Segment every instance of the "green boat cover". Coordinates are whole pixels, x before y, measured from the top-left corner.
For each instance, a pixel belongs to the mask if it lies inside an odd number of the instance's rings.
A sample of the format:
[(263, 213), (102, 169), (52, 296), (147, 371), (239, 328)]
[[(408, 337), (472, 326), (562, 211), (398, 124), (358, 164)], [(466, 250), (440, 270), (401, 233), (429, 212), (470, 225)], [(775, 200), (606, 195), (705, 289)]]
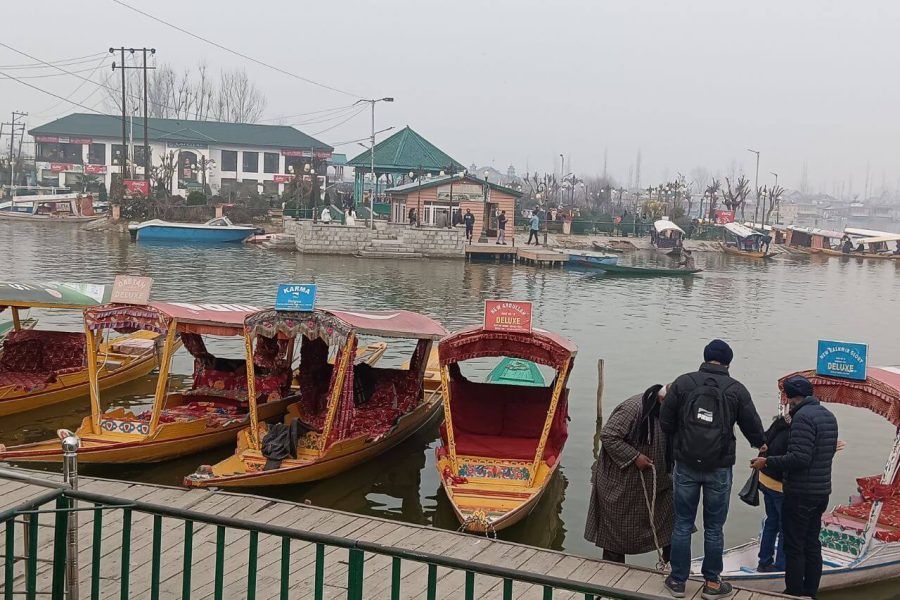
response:
[(544, 378), (536, 364), (530, 361), (505, 357), (492, 369), (487, 378), (488, 383), (530, 386), (542, 387), (546, 385)]

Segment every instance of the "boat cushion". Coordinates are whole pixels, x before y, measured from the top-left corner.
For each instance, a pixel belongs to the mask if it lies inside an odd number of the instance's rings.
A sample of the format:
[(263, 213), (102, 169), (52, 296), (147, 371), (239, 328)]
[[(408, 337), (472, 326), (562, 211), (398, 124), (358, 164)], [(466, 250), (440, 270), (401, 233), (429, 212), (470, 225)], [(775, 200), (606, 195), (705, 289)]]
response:
[(13, 386), (14, 388), (28, 392), (40, 389), (56, 380), (56, 375), (52, 373), (16, 372), (0, 372), (0, 387)]
[(39, 373), (49, 373), (83, 369), (86, 363), (85, 338), (83, 333), (33, 330), (21, 330), (9, 334), (3, 344), (3, 351), (0, 355), (0, 372)]
[[(875, 538), (882, 541), (900, 541), (900, 497), (894, 496), (884, 501), (878, 521), (880, 527), (876, 530)], [(849, 516), (864, 521), (868, 520), (872, 506), (872, 500), (866, 500), (854, 504), (838, 506), (834, 511), (835, 514)]]
[[(451, 409), (454, 430), (478, 435), (539, 438), (543, 429), (552, 394), (552, 387), (545, 387), (487, 384), (454, 379), (450, 385)], [(563, 390), (551, 431), (550, 437), (558, 443), (565, 438), (568, 390)]]

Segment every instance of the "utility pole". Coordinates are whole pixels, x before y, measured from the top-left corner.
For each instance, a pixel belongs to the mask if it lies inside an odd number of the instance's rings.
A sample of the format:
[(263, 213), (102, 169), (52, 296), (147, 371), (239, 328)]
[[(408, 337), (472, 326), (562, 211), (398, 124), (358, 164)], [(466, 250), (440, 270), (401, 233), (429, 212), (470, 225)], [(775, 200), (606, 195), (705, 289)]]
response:
[(759, 197), (758, 176), (759, 168), (760, 152), (749, 148), (747, 150), (752, 153), (756, 154), (756, 164), (755, 177), (754, 181), (756, 202), (754, 212), (754, 223), (757, 222), (759, 206), (759, 202), (760, 196)]
[(361, 99), (354, 103), (354, 105), (364, 102), (370, 103), (371, 109), (371, 125), (370, 150), (370, 170), (373, 180), (373, 188), (370, 193), (369, 210), (369, 228), (375, 229), (374, 218), (374, 200), (377, 189), (377, 177), (375, 171), (375, 162), (374, 155), (376, 130), (375, 129), (375, 104), (378, 102), (386, 102), (390, 103), (394, 102), (394, 97), (385, 97), (377, 99)]
[[(11, 125), (9, 154), (10, 170), (10, 193), (11, 197), (15, 197), (16, 193), (15, 178), (15, 159), (14, 155), (16, 134), (20, 128), (24, 137), (24, 127), (25, 129), (24, 118), (28, 113), (17, 111), (12, 111)], [(23, 122), (18, 122), (21, 117)], [(21, 157), (21, 145), (19, 153)]]
[[(149, 181), (149, 153), (148, 130), (148, 84), (147, 71), (156, 68), (147, 66), (147, 52), (154, 56), (155, 48), (126, 48), (132, 56), (137, 51), (143, 52), (143, 66), (125, 66), (125, 53), (126, 49), (124, 46), (117, 49), (110, 47), (109, 52), (114, 55), (117, 50), (120, 54), (120, 64), (112, 63), (113, 72), (117, 69), (121, 70), (122, 100), (122, 167), (121, 171), (123, 182), (126, 177), (128, 165), (128, 154), (126, 121), (127, 117), (126, 104), (126, 69), (138, 69), (143, 70), (144, 122), (144, 179)], [(132, 169), (130, 174), (132, 178), (136, 175)]]

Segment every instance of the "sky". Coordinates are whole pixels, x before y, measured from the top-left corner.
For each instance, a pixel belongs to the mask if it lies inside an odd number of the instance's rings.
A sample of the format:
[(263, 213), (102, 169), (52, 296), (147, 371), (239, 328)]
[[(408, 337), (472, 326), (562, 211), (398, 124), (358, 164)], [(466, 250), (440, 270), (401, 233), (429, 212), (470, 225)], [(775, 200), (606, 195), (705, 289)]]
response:
[[(268, 97), (267, 119), (347, 106), (360, 98), (395, 97), (395, 103), (377, 105), (376, 128), (410, 126), (463, 164), (492, 165), (502, 171), (513, 164), (519, 173), (560, 170), (560, 153), (580, 176), (602, 175), (606, 153), (608, 174), (625, 185), (641, 151), (641, 186), (655, 185), (701, 166), (722, 176), (736, 170), (754, 177), (756, 157), (747, 148), (760, 151), (759, 185), (775, 180), (788, 188), (800, 188), (805, 163), (808, 187), (816, 191), (862, 194), (868, 174), (870, 193), (900, 187), (900, 122), (897, 118), (900, 94), (896, 63), (900, 50), (900, 2), (810, 0), (735, 2), (716, 0), (583, 0), (508, 0), (437, 2), (430, 0), (347, 0), (337, 3), (155, 0), (152, 4), (121, 1), (255, 59), (342, 92), (315, 85), (239, 57), (134, 12), (111, 0), (93, 0), (90, 4), (45, 0), (39, 13), (27, 2), (4, 5), (4, 29), (1, 42), (46, 61), (85, 56), (116, 46), (157, 48), (157, 60), (186, 68), (204, 60), (211, 70), (243, 68)], [(11, 110), (29, 111), (29, 127), (81, 109), (0, 76), (0, 120), (9, 121)], [(284, 120), (332, 145), (369, 136), (369, 111), (347, 112), (326, 122), (307, 116)], [(24, 80), (49, 92), (102, 109), (103, 89), (69, 75)], [(31, 61), (0, 45), (0, 72), (20, 77), (58, 73), (52, 69), (7, 69)], [(109, 68), (110, 58), (93, 74), (94, 63), (80, 64), (81, 75), (98, 81)], [(353, 156), (363, 149), (356, 142), (335, 149)]]

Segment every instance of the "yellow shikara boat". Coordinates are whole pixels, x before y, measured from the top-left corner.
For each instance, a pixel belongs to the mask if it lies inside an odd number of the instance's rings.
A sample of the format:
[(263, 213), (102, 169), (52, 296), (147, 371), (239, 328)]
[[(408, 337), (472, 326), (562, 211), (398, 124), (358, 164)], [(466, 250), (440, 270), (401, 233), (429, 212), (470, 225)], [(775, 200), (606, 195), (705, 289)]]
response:
[(0, 417), (35, 409), (88, 395), (91, 366), (96, 372), (98, 389), (105, 389), (128, 382), (151, 372), (157, 365), (156, 341), (158, 333), (141, 332), (105, 340), (90, 338), (81, 332), (50, 331), (33, 328), (34, 320), (23, 319), (19, 311), (30, 308), (77, 311), (109, 301), (111, 286), (54, 282), (0, 282), (0, 310), (11, 309), (12, 330), (5, 334), (0, 352)]
[[(251, 400), (251, 426), (239, 433), (235, 455), (211, 466), (205, 466), (183, 480), (185, 485), (196, 487), (232, 487), (286, 485), (327, 478), (382, 454), (439, 417), (441, 404), (437, 386), (424, 384), (432, 344), (447, 333), (439, 323), (425, 316), (407, 311), (346, 311), (318, 309), (310, 312), (263, 311), (248, 317), (245, 323), (247, 349), (268, 340), (293, 342), (300, 339), (300, 362), (299, 399), (288, 406), (285, 422), (271, 427), (264, 424)], [(417, 341), (407, 368), (377, 368), (367, 365), (354, 365), (349, 359), (356, 351), (359, 335)], [(336, 351), (334, 365), (326, 361), (330, 351)]]
[(720, 244), (721, 249), (727, 254), (758, 259), (767, 259), (775, 255), (768, 250), (772, 237), (754, 230), (739, 223), (726, 223), (724, 227), (725, 241)]
[[(445, 422), (441, 429), (442, 443), (436, 450), (436, 465), (443, 487), (463, 528), (471, 532), (492, 532), (511, 526), (527, 516), (537, 504), (555, 473), (567, 437), (568, 393), (566, 386), (577, 349), (572, 342), (553, 333), (536, 329), (528, 333), (490, 331), (474, 326), (442, 339), (438, 348), (440, 362)], [(463, 377), (459, 362), (487, 357), (506, 357), (531, 361), (556, 369), (555, 379), (550, 386), (519, 385), (473, 382)]]
[[(880, 260), (900, 260), (900, 234), (862, 230), (847, 228), (845, 236), (854, 235), (851, 245), (855, 248), (847, 252), (824, 247), (821, 252), (830, 256), (861, 258)], [(895, 252), (890, 250), (888, 243), (896, 244)], [(861, 238), (860, 234), (867, 234)]]
[[(255, 389), (259, 395), (259, 417), (265, 419), (281, 416), (289, 400), (291, 383), (290, 354), (285, 347), (269, 346), (252, 355), (252, 360), (216, 358), (207, 349), (202, 336), (243, 336), (243, 318), (259, 309), (251, 306), (232, 304), (201, 304), (153, 302), (146, 306), (108, 304), (85, 310), (85, 326), (90, 356), (88, 366), (98, 363), (94, 340), (108, 330), (140, 331), (165, 336), (154, 402), (150, 410), (138, 413), (120, 408), (101, 413), (99, 389), (99, 369), (90, 367), (91, 416), (85, 418), (75, 434), (81, 439), (79, 461), (85, 463), (149, 463), (181, 456), (228, 443), (248, 421), (247, 389)], [(59, 462), (62, 456), (58, 439), (0, 449), (0, 460), (15, 462)], [(172, 357), (182, 343), (194, 357), (194, 371), (191, 388), (169, 393), (169, 374)], [(260, 364), (254, 388), (247, 385), (245, 361)]]

